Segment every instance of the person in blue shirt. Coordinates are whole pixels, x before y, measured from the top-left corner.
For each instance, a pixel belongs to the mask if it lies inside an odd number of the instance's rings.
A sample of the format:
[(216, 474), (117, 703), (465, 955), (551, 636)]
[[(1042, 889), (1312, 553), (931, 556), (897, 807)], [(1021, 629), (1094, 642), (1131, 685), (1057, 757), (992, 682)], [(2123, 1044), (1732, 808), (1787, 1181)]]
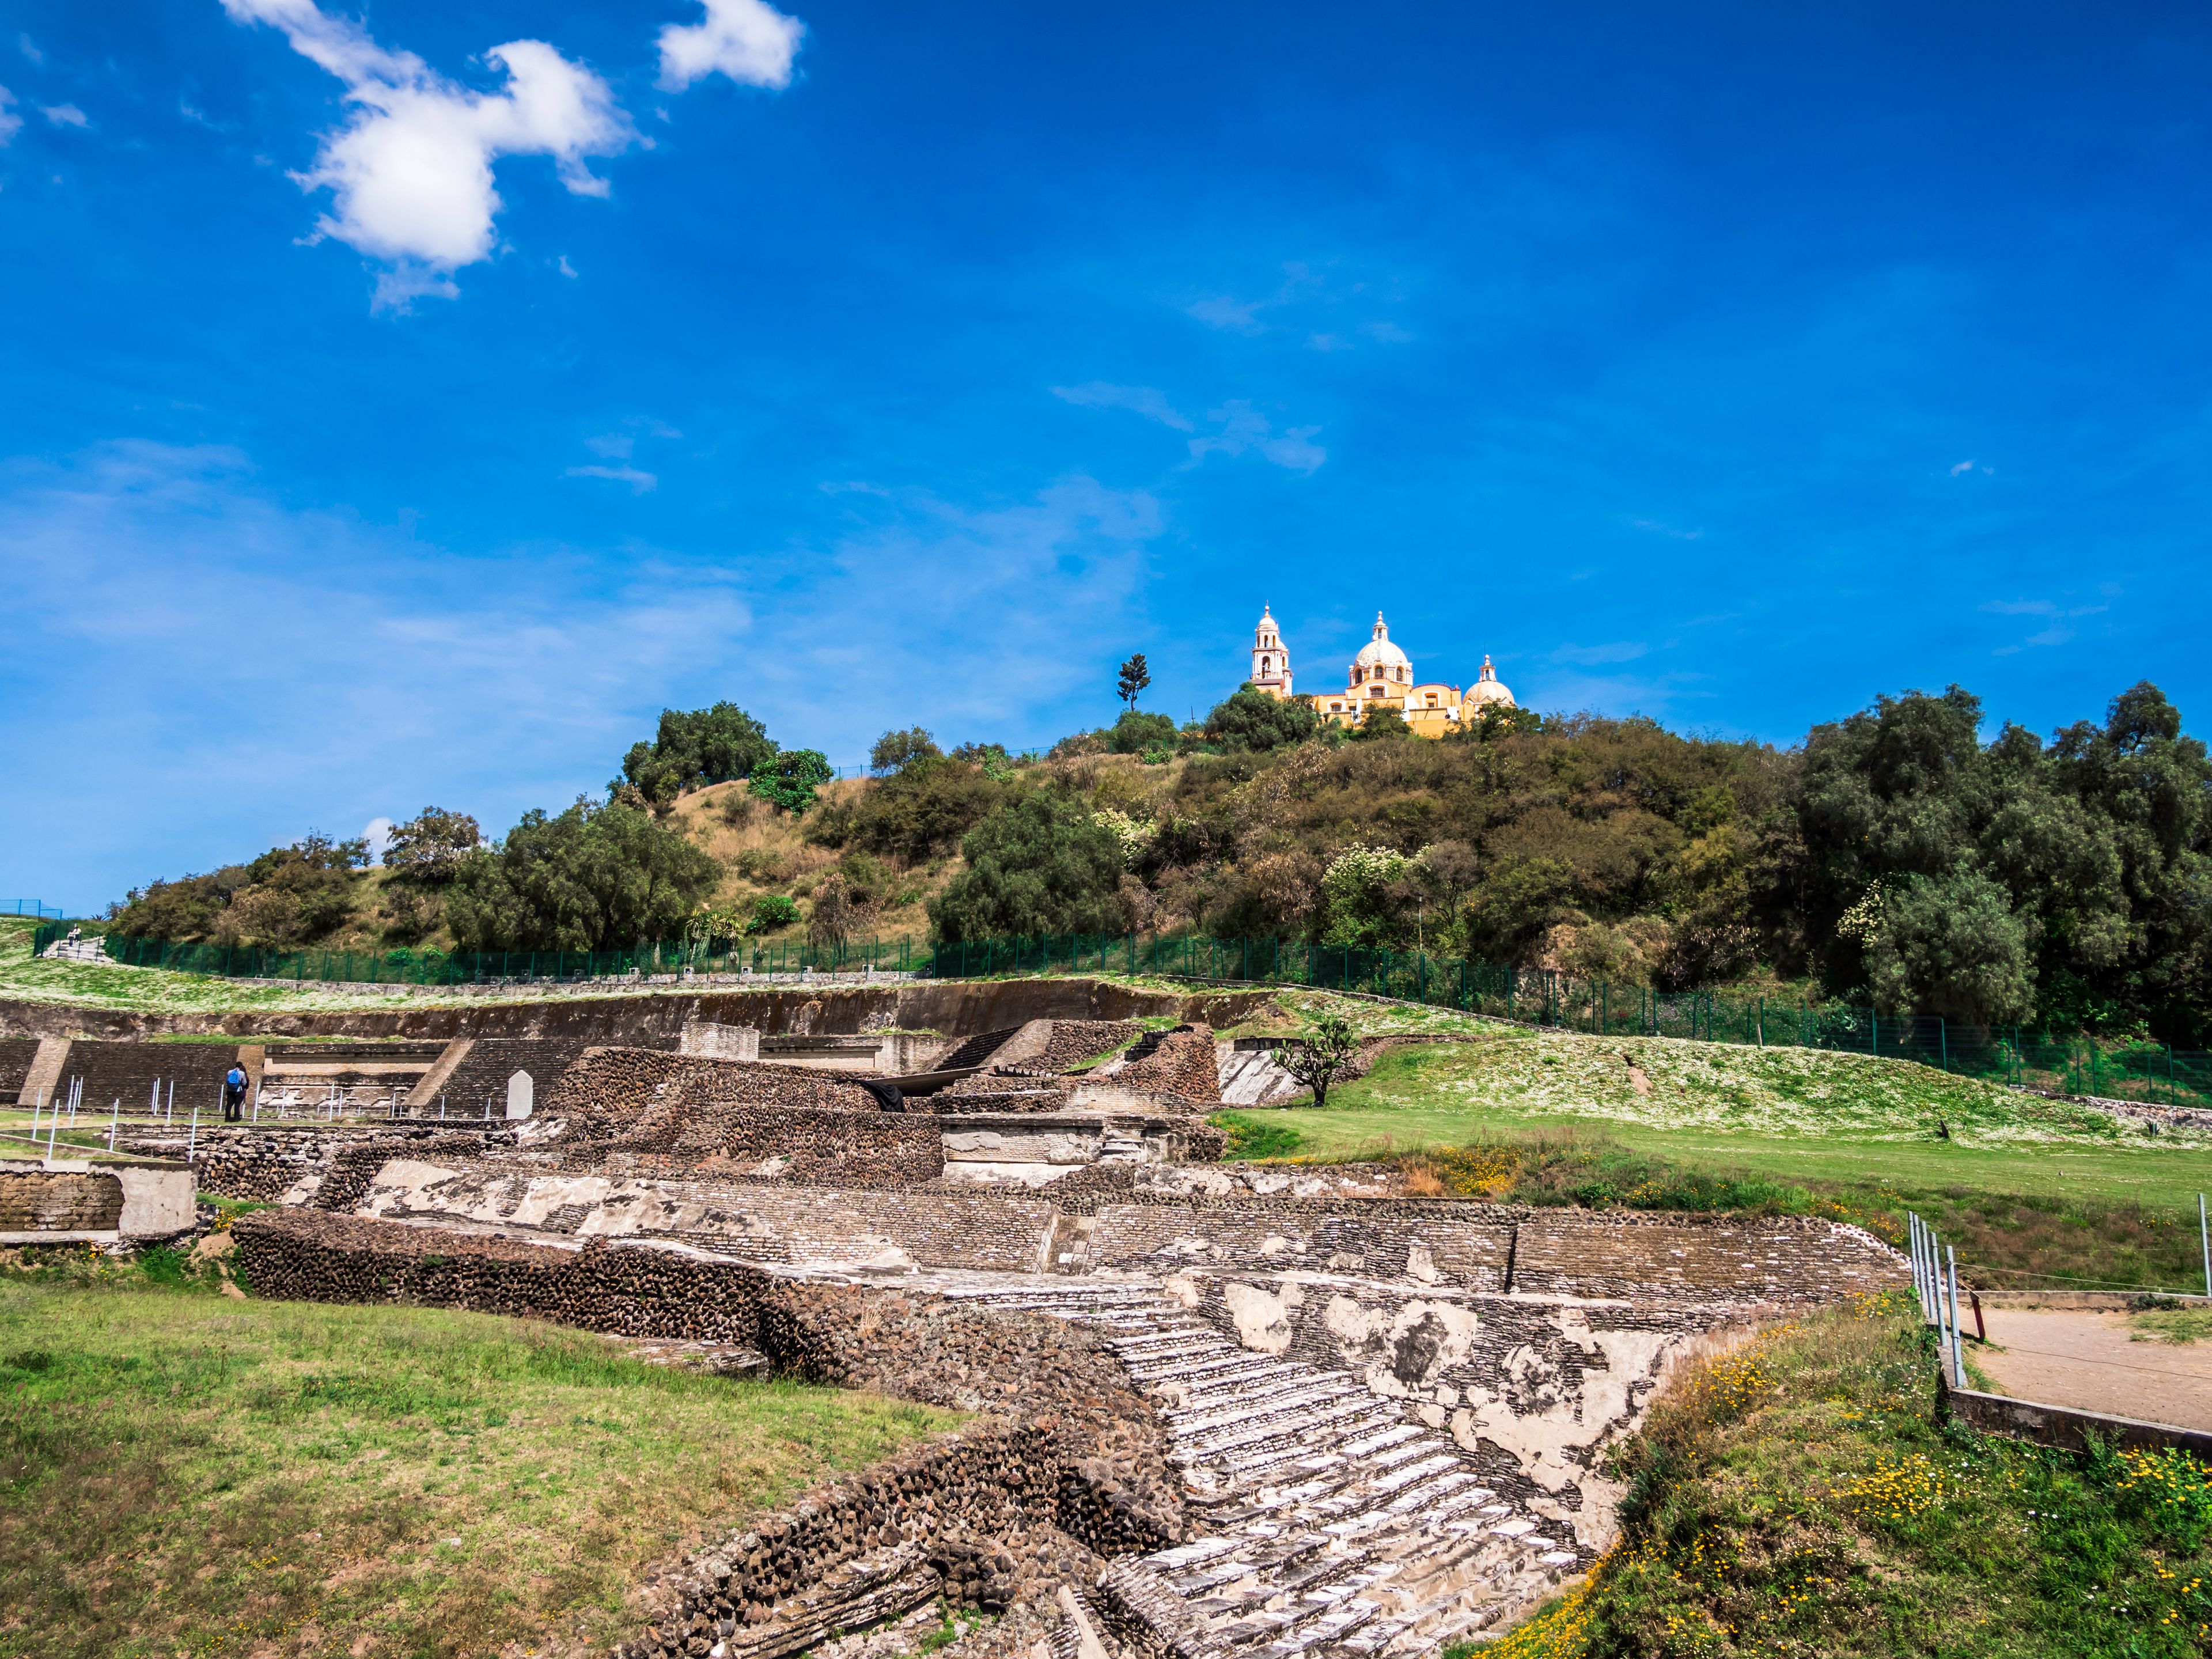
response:
[(234, 1063), (227, 1074), (223, 1085), (224, 1121), (243, 1121), (244, 1104), (248, 1079), (241, 1067)]

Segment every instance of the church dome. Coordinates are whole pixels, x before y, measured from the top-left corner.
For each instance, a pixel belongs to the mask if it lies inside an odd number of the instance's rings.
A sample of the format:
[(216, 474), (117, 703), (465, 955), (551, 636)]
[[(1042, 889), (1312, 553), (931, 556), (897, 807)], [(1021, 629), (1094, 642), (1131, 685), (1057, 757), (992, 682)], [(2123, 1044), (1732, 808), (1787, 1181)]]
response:
[(1353, 660), (1354, 668), (1402, 668), (1410, 672), (1410, 660), (1403, 651), (1389, 640), (1386, 624), (1379, 611), (1370, 641), (1358, 651)]
[(1477, 682), (1469, 690), (1465, 700), (1466, 704), (1478, 708), (1491, 705), (1509, 708), (1516, 706), (1509, 688), (1498, 680), (1490, 656), (1486, 655)]

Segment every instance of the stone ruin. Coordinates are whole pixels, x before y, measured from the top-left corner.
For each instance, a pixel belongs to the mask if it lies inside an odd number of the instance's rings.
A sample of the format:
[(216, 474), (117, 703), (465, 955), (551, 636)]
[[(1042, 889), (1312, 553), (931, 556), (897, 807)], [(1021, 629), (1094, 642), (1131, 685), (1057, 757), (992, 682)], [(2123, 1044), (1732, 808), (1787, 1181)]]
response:
[(1497, 1635), (1607, 1547), (1620, 1494), (1603, 1463), (1682, 1358), (1774, 1312), (1906, 1283), (1903, 1258), (1863, 1231), (1828, 1222), (1555, 1210), (1405, 1195), (1381, 1166), (1224, 1166), (1209, 1117), (1224, 1097), (1279, 1098), (1283, 1083), (1263, 1045), (1232, 1046), (1198, 1023), (1161, 1032), (1127, 1020), (1046, 1019), (945, 1039), (742, 1038), (724, 1028), (666, 1044), (541, 1045), (529, 1117), (428, 1118), (422, 1077), (508, 1067), (495, 1039), (405, 1060), (422, 1068), (387, 1121), (201, 1127), (188, 1147), (170, 1124), (134, 1126), (127, 1147), (191, 1161), (204, 1188), (276, 1203), (235, 1224), (240, 1276), (258, 1296), (461, 1306), (550, 1319), (634, 1342), (644, 1356), (742, 1374), (775, 1372), (976, 1413), (969, 1423), (660, 1566), (640, 1591), (641, 1629), (620, 1655), (744, 1659), (902, 1650), (896, 1632), (937, 1600), (1005, 1615), (961, 1642), (962, 1655), (1061, 1659), (1407, 1655)]

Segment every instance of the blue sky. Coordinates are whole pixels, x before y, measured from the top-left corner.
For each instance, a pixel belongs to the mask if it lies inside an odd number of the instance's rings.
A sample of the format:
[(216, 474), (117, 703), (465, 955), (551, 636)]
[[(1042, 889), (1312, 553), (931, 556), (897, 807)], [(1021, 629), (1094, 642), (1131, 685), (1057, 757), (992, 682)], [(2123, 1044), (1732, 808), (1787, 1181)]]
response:
[(1305, 690), (1335, 684), (1379, 607), (1424, 675), (1466, 682), (1487, 652), (1522, 701), (1786, 741), (1887, 691), (1963, 682), (2000, 715), (2048, 731), (2148, 676), (2205, 722), (2207, 369), (2212, 340), (2212, 21), (2182, 7), (887, 6), (684, 0), (617, 6), (384, 0), (362, 15), (296, 0), (182, 0), (106, 7), (0, 3), (0, 729), (25, 786), (0, 835), (0, 888), (82, 909), (143, 882), (441, 803), (505, 826), (603, 784), (660, 708), (734, 698), (784, 739), (851, 763), (889, 725), (1029, 746), (1112, 718), (1115, 665), (1145, 650), (1157, 708), (1183, 717), (1234, 688), (1261, 603), (1272, 603)]

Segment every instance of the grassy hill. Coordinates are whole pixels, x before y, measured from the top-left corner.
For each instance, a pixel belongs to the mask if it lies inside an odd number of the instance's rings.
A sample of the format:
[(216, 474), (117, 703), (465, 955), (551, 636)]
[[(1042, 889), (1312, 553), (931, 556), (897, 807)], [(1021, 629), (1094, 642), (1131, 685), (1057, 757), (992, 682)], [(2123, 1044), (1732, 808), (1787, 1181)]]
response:
[(2203, 1287), (2195, 1222), (2196, 1194), (2212, 1189), (2212, 1133), (2181, 1129), (2154, 1134), (2100, 1112), (1905, 1062), (1844, 1053), (1586, 1035), (1501, 1025), (1306, 992), (1284, 992), (1253, 1030), (1288, 1025), (1291, 1015), (1344, 1009), (1369, 1033), (1389, 1029), (1402, 1011), (1418, 1028), (1463, 1039), (1389, 1050), (1368, 1076), (1332, 1089), (1328, 1104), (1224, 1114), (1247, 1154), (1305, 1158), (1427, 1158), (1446, 1182), (1539, 1201), (1632, 1202), (1649, 1207), (1765, 1208), (1847, 1215), (1896, 1240), (1909, 1209), (1936, 1219), (1984, 1283), (2025, 1286), (2094, 1280), (2117, 1286)]

